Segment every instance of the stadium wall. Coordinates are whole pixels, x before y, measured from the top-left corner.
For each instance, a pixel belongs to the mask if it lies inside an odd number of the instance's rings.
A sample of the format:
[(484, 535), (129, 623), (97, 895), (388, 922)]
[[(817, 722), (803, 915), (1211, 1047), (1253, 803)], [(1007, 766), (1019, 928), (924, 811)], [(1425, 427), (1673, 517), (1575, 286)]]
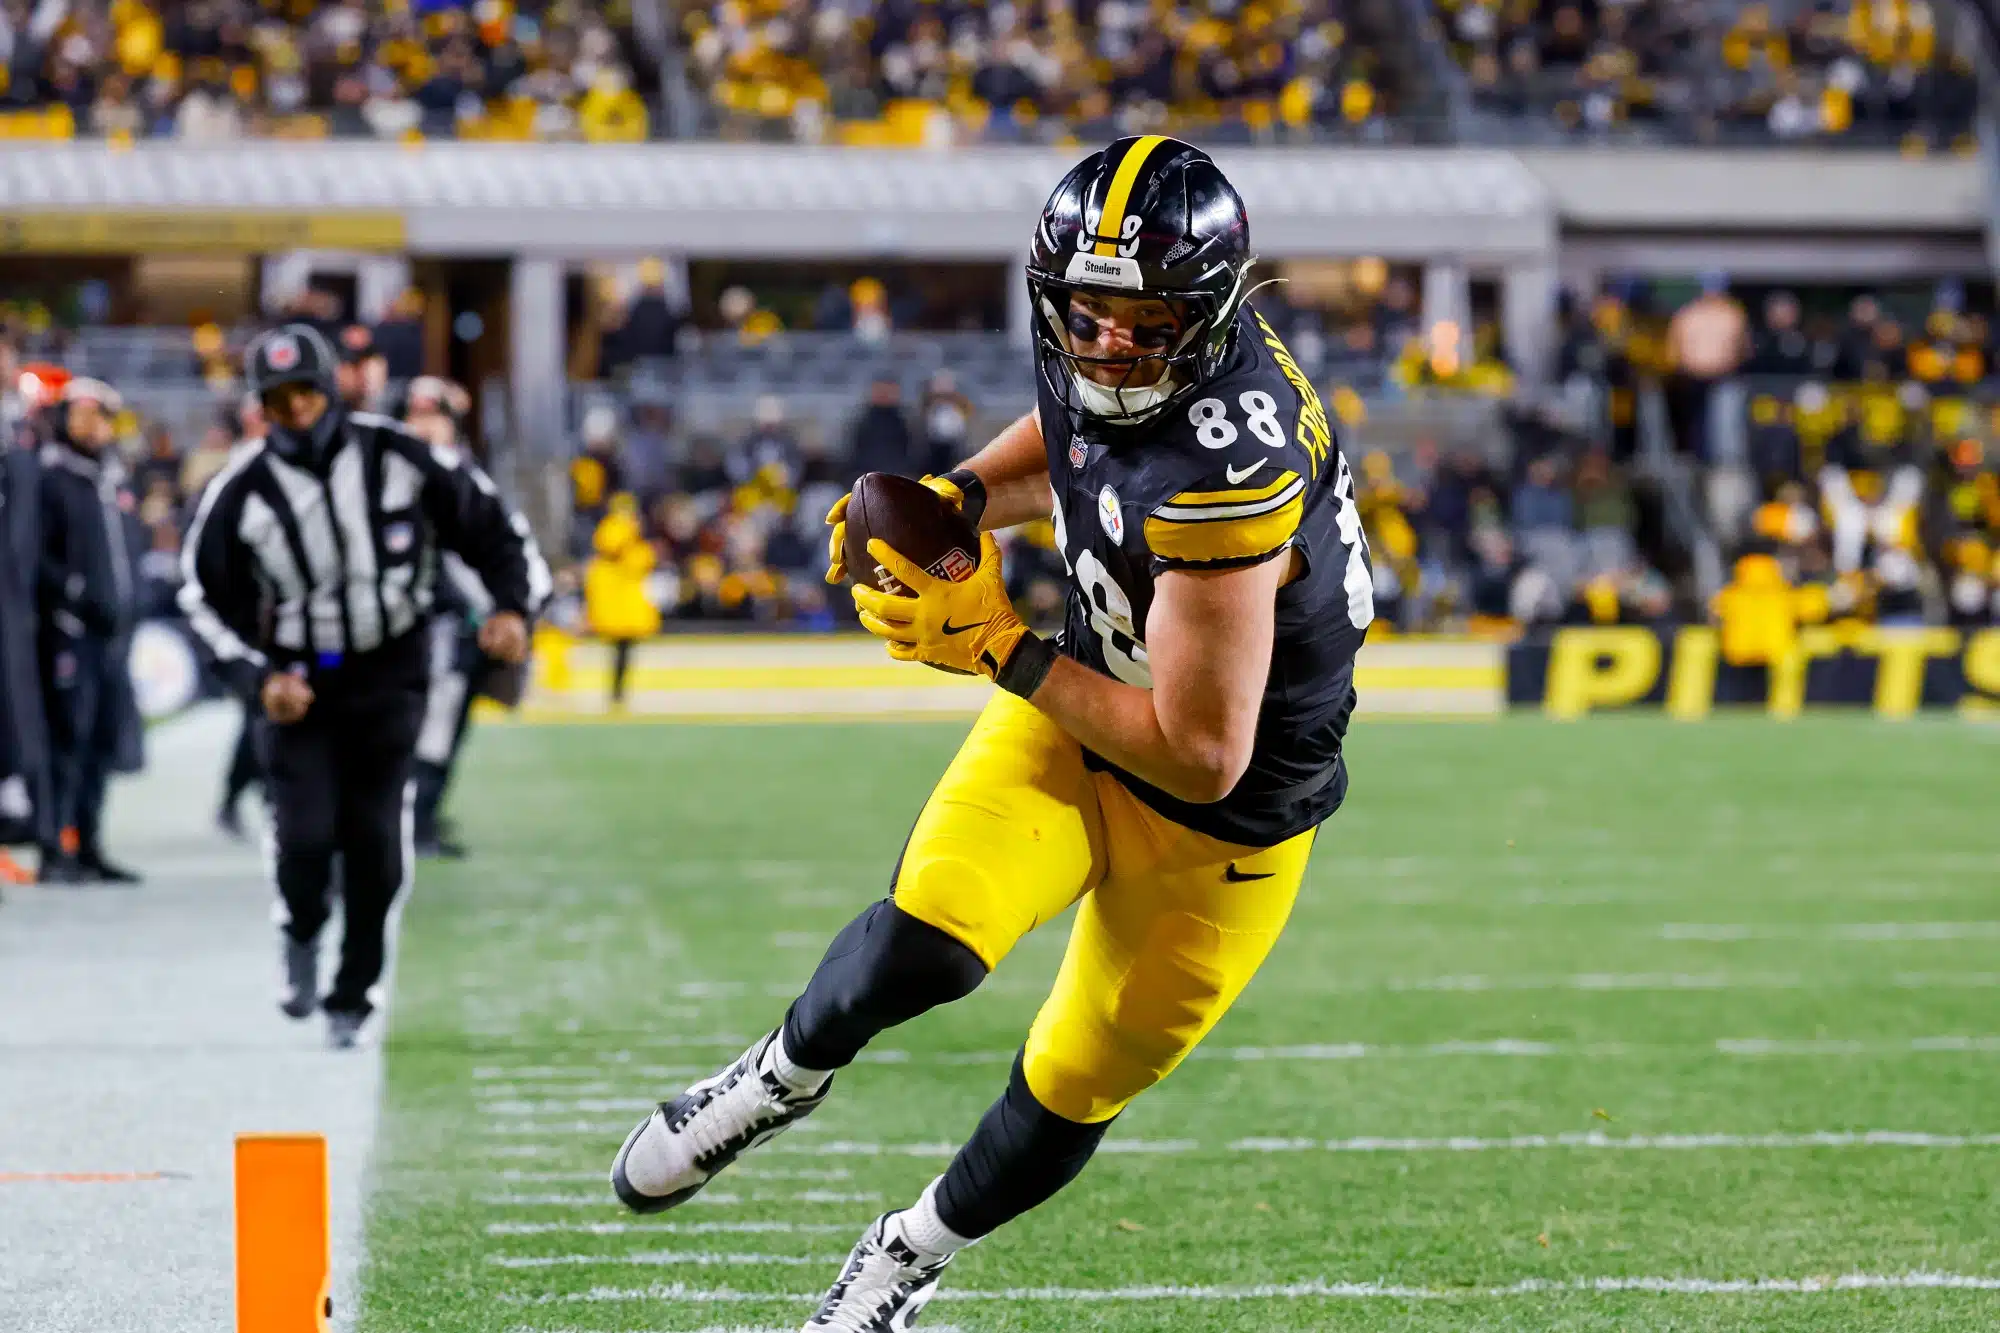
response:
[(1841, 625), (1800, 629), (1790, 653), (1768, 664), (1732, 665), (1721, 658), (1719, 632), (1704, 625), (1661, 630), (1631, 627), (1566, 629), (1520, 642), (1505, 651), (1508, 706), (1541, 710), (1555, 718), (1574, 719), (1599, 711), (1660, 708), (1681, 719), (1707, 718), (1718, 706), (1759, 708), (1779, 717), (1795, 716), (1806, 706), (1866, 707), (1883, 717), (1908, 717), (1924, 709), (1953, 709), (1965, 716), (2000, 717), (2000, 629), (1961, 631), (1946, 627), (1892, 628)]
[[(1662, 710), (1683, 721), (1707, 718), (1719, 708), (1793, 716), (1806, 707), (1867, 708), (1888, 719), (1945, 709), (1966, 717), (2000, 719), (2000, 629), (1813, 627), (1799, 631), (1793, 655), (1773, 665), (1736, 666), (1722, 660), (1718, 633), (1709, 626), (1566, 628), (1511, 644), (1448, 636), (1398, 638), (1369, 644), (1356, 667), (1361, 717), (1489, 719), (1509, 710), (1533, 710), (1563, 720), (1607, 712)], [(628, 679), (627, 710), (610, 706), (610, 646), (546, 627), (538, 633), (532, 678), (521, 712), (530, 721), (644, 718), (687, 721), (939, 718), (971, 715), (990, 697), (991, 686), (886, 659), (874, 641), (854, 634), (666, 635), (637, 647)], [(223, 692), (206, 671), (183, 622), (160, 619), (139, 628), (131, 666), (142, 715), (154, 722)], [(485, 716), (504, 715), (497, 705), (482, 704)]]

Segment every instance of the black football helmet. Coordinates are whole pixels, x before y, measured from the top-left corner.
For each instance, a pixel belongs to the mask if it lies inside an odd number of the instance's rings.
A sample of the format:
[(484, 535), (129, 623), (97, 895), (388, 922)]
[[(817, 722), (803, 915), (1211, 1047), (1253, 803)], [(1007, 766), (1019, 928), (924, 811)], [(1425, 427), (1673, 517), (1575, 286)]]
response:
[[(1175, 138), (1149, 135), (1122, 138), (1078, 164), (1055, 189), (1041, 213), (1027, 268), (1038, 371), (1077, 424), (1085, 417), (1117, 426), (1151, 419), (1192, 394), (1217, 374), (1228, 356), (1251, 264), (1247, 215), (1242, 200), (1207, 153)], [(1179, 334), (1153, 347), (1136, 337), (1133, 360), (1103, 361), (1069, 351), (1070, 293), (1081, 290), (1110, 296), (1154, 298), (1169, 303), (1183, 316)], [(1127, 366), (1124, 382), (1115, 387), (1098, 384), (1080, 373), (1085, 366), (1107, 364)], [(1156, 380), (1145, 369), (1165, 363)], [(1096, 335), (1079, 327), (1079, 337)]]
[(266, 441), (282, 456), (295, 461), (312, 462), (324, 457), (344, 418), (336, 371), (338, 356), (324, 337), (308, 324), (290, 323), (259, 337), (246, 352), (245, 370), (248, 389), (262, 401), (273, 389), (290, 384), (308, 385), (326, 396), (329, 406), (307, 432), (297, 432), (280, 424), (266, 403)]

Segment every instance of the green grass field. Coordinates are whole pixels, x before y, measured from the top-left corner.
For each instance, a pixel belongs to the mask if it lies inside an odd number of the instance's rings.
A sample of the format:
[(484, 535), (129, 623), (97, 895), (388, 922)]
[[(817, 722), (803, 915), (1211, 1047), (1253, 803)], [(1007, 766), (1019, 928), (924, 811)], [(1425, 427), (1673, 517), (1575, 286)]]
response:
[[(1360, 726), (1352, 739), (1353, 795), (1325, 831), (1287, 939), (1202, 1052), (1119, 1121), (1107, 1150), (1067, 1193), (961, 1256), (924, 1325), (968, 1330), (1989, 1329), (2000, 1324), (2000, 735), (1990, 727), (1815, 717), (1786, 726), (1748, 718), (1681, 726), (1657, 719)], [(693, 1205), (658, 1219), (624, 1215), (602, 1179), (613, 1150), (643, 1112), (774, 1024), (831, 933), (877, 895), (917, 809), (965, 727), (931, 724), (495, 728), (477, 735), (457, 805), (478, 858), (425, 872), (406, 918), (368, 1236), (366, 1331), (796, 1329), (869, 1218), (912, 1199), (994, 1096), (1060, 956), (1066, 922), (1033, 936), (974, 998), (886, 1035), (812, 1122), (744, 1163)], [(1745, 1292), (1715, 1285), (1759, 1281), (1808, 1287)]]

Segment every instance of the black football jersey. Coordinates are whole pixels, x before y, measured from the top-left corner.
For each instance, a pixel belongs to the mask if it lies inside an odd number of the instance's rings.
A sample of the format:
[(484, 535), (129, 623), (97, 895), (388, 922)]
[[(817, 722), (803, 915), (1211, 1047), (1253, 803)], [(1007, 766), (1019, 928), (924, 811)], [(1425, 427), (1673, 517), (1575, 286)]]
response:
[(1046, 383), (1040, 386), (1040, 413), (1054, 491), (1056, 543), (1070, 575), (1061, 652), (1118, 680), (1151, 688), (1144, 633), (1157, 575), (1171, 569), (1215, 569), (1254, 564), (1296, 549), (1305, 569), (1277, 594), (1274, 652), (1249, 769), (1225, 800), (1208, 805), (1180, 801), (1092, 754), (1091, 766), (1112, 771), (1141, 800), (1185, 827), (1246, 846), (1270, 846), (1315, 826), (1338, 807), (1348, 785), (1341, 745), (1355, 702), (1353, 662), (1373, 616), (1373, 581), (1350, 474), (1318, 396), (1270, 326), (1247, 305), (1238, 317), (1236, 347), (1221, 373), (1192, 398), (1135, 427), (1102, 427), (1086, 418), (1077, 429)]

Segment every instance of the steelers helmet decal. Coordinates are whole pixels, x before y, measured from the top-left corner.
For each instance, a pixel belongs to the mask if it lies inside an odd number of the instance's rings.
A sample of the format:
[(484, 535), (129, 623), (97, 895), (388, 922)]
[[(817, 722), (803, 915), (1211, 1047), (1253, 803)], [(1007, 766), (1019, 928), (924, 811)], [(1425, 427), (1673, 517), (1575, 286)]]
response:
[[(1215, 376), (1226, 359), (1251, 263), (1247, 215), (1240, 197), (1207, 153), (1175, 138), (1147, 135), (1120, 139), (1077, 165), (1051, 193), (1036, 229), (1027, 270), (1038, 368), (1051, 388), (1078, 418), (1087, 416), (1112, 424), (1133, 424), (1156, 416)], [(1175, 312), (1177, 325), (1134, 338), (1134, 356), (1109, 361), (1072, 352), (1071, 334), (1081, 338), (1089, 322), (1073, 328), (1072, 308), (1079, 293), (1107, 297), (1145, 297), (1163, 302)], [(1104, 384), (1106, 365), (1119, 368), (1120, 383)]]

